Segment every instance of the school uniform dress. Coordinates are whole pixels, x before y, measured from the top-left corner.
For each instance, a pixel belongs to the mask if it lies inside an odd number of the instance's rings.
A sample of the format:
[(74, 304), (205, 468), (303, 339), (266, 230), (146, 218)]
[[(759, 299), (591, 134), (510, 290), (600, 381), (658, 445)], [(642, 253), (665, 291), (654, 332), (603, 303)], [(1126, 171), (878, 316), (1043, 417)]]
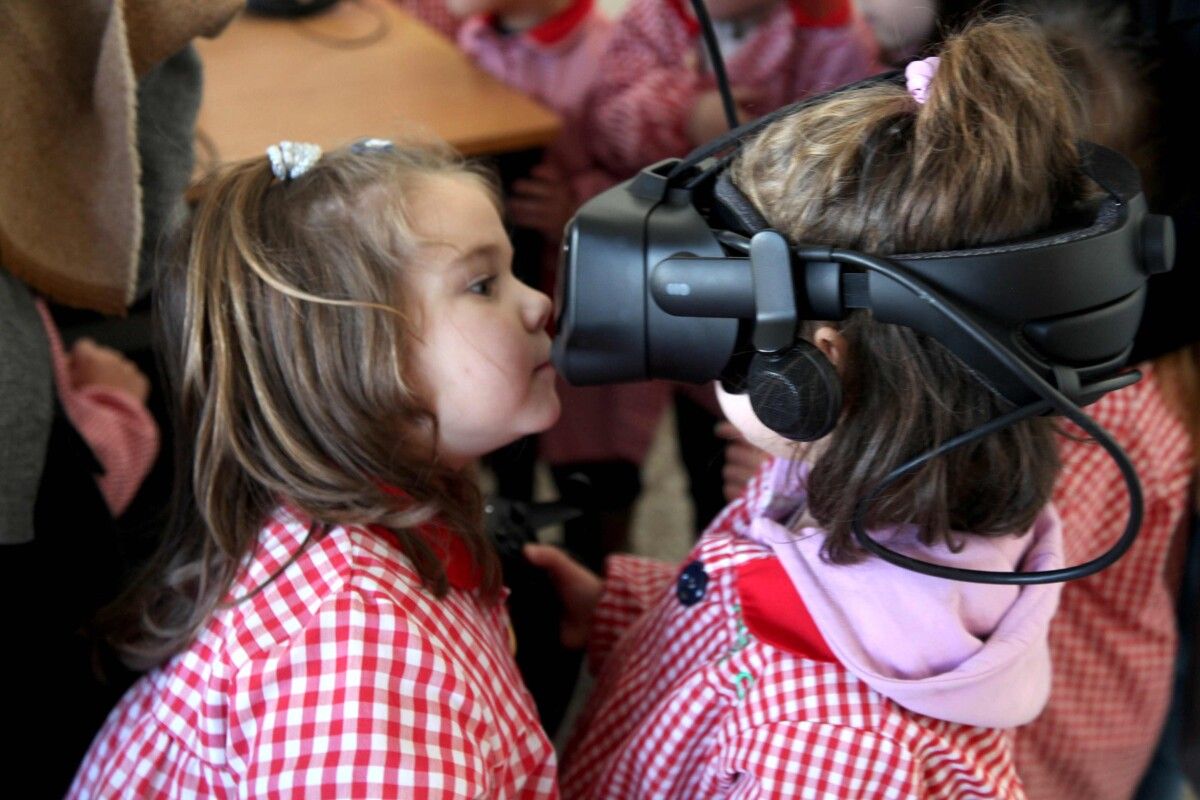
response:
[[(1066, 584), (1050, 633), (1055, 688), (1044, 714), (1017, 734), (1017, 767), (1031, 798), (1051, 800), (1068, 797), (1115, 800), (1131, 797), (1151, 758), (1170, 703), (1177, 641), (1175, 606), (1178, 576), (1168, 575), (1172, 544), (1189, 518), (1189, 487), (1195, 467), (1187, 430), (1168, 408), (1152, 364), (1142, 364), (1143, 380), (1109, 395), (1084, 409), (1114, 436), (1133, 462), (1142, 486), (1145, 508), (1142, 529), (1129, 551), (1116, 564), (1093, 576)], [(1124, 530), (1129, 510), (1127, 491), (1115, 464), (1097, 444), (1064, 438), (1059, 441), (1063, 468), (1053, 500), (1062, 518), (1068, 564), (1092, 559), (1112, 545)], [(1076, 435), (1084, 432), (1066, 424)]]
[[(686, 133), (686, 121), (698, 96), (717, 87), (702, 50), (700, 28), (687, 0), (632, 0), (616, 27), (588, 103), (589, 144), (600, 165), (619, 177), (627, 177), (645, 166), (665, 158), (683, 156), (694, 147)], [(799, 99), (873, 74), (881, 70), (874, 37), (847, 0), (814, 3), (803, 0), (782, 0), (760, 21), (722, 38), (737, 40), (736, 50), (721, 48), (732, 87), (747, 87), (763, 93), (756, 113), (763, 114)]]
[(465, 549), (445, 539), (451, 591), (440, 601), (421, 588), (416, 571), (384, 531), (340, 526), (305, 545), (311, 523), (295, 511), (279, 507), (263, 527), (257, 548), (223, 604), (188, 648), (140, 680), (113, 711), (76, 775), (69, 797), (288, 797), (557, 798), (555, 757), (511, 657), (508, 619), (504, 606), (480, 601)]
[[(562, 11), (533, 28), (521, 32), (506, 31), (493, 15), (480, 15), (466, 20), (458, 36), (459, 45), (483, 70), (555, 111), (564, 123), (560, 135), (547, 149), (545, 161), (559, 170), (568, 182), (575, 207), (614, 184), (615, 178), (597, 166), (588, 149), (583, 106), (611, 36), (613, 25), (595, 6), (594, 0), (574, 0)], [(551, 465), (622, 460), (640, 465), (648, 450), (667, 397), (665, 387), (649, 383), (596, 387), (573, 387), (559, 377), (557, 387), (564, 411), (556, 426), (539, 437), (539, 456)], [(547, 242), (542, 265), (542, 290), (553, 292), (560, 241)]]
[[(566, 798), (982, 798), (1018, 798), (1024, 796), (1013, 764), (1011, 729), (1036, 717), (1051, 689), (1047, 634), (1059, 591), (1058, 586), (1004, 587), (960, 583), (918, 575), (873, 558), (854, 565), (827, 565), (820, 556), (822, 532), (795, 522), (804, 509), (804, 470), (782, 459), (767, 465), (713, 524), (680, 569), (633, 557), (611, 556), (605, 591), (594, 621), (592, 664), (598, 673), (596, 688), (563, 757), (562, 791)], [(1048, 507), (1024, 536), (968, 537), (961, 552), (921, 545), (910, 526), (872, 532), (903, 553), (955, 566), (984, 569), (1053, 569), (1063, 562), (1058, 516)]]

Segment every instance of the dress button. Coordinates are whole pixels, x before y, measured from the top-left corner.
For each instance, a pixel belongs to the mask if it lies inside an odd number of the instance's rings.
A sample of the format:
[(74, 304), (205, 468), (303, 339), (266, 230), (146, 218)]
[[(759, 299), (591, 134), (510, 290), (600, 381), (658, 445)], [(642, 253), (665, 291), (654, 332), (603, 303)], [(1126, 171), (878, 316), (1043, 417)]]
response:
[(697, 560), (687, 565), (678, 578), (676, 592), (679, 601), (686, 606), (694, 605), (703, 599), (708, 581), (708, 576), (701, 561)]

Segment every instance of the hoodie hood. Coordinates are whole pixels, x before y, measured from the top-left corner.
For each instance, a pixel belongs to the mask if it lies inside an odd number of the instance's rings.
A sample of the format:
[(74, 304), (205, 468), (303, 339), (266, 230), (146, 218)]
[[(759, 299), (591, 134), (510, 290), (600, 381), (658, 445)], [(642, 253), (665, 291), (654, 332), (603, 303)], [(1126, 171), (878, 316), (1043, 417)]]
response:
[[(821, 557), (824, 530), (803, 525), (808, 465), (780, 459), (767, 466), (746, 491), (750, 523), (742, 534), (772, 549), (836, 661), (873, 689), (909, 710), (951, 722), (994, 728), (1010, 728), (1031, 722), (1041, 711), (1049, 697), (1051, 672), (1047, 635), (1062, 585), (1010, 586), (967, 583), (913, 573), (872, 556), (854, 565), (832, 565)], [(1054, 508), (1048, 506), (1024, 535), (995, 536), (961, 535), (962, 549), (955, 553), (943, 544), (922, 545), (913, 526), (900, 526), (869, 531), (872, 536), (894, 550), (915, 558), (954, 567), (995, 571), (1040, 571), (1063, 566), (1061, 526)], [(799, 526), (785, 521), (801, 517)]]

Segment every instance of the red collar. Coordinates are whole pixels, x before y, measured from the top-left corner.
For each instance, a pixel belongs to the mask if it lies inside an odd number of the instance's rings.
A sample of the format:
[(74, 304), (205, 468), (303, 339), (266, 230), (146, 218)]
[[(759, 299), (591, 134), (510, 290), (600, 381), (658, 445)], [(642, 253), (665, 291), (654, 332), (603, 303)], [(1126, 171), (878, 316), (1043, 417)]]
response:
[[(840, 27), (847, 25), (853, 16), (850, 0), (789, 0), (794, 26), (803, 28)], [(691, 9), (689, 0), (667, 0), (668, 4), (681, 19), (691, 37), (700, 33), (700, 26)]]
[(814, 28), (827, 27), (831, 28), (842, 27), (850, 23), (852, 16), (852, 6), (850, 0), (791, 0), (791, 10), (796, 27)]
[(782, 650), (810, 660), (835, 663), (837, 660), (816, 625), (803, 601), (777, 558), (768, 557), (751, 561), (736, 567), (735, 584), (740, 600), (743, 622), (754, 636)]
[[(443, 565), (449, 585), (455, 589), (469, 591), (477, 589), (481, 584), (481, 576), (476, 564), (463, 540), (443, 524), (435, 520), (414, 529), (415, 533), (423, 538), (431, 547)], [(368, 529), (373, 533), (387, 539), (394, 540), (395, 536), (394, 531), (379, 525), (368, 525)]]
[[(522, 33), (542, 45), (553, 45), (563, 40), (583, 23), (593, 10), (595, 0), (574, 0), (568, 6), (558, 13)], [(489, 14), (485, 17), (489, 25), (497, 30), (502, 29), (497, 15)]]
[[(422, 537), (433, 550), (443, 565), (448, 582), (453, 588), (465, 591), (471, 591), (480, 587), (482, 578), (479, 568), (462, 538), (437, 518), (414, 528), (413, 532)], [(401, 488), (388, 485), (381, 482), (378, 486), (389, 495), (406, 500), (411, 499), (411, 495)], [(395, 540), (395, 535), (392, 530), (380, 525), (367, 525), (369, 531), (389, 540)]]

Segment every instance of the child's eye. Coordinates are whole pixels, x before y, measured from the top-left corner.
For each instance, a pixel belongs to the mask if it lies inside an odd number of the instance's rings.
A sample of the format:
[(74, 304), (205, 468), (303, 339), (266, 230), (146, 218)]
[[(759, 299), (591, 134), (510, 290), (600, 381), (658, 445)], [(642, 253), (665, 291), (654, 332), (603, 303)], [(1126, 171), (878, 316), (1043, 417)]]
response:
[(485, 296), (492, 296), (495, 280), (494, 275), (482, 278), (476, 279), (469, 284), (468, 291)]

